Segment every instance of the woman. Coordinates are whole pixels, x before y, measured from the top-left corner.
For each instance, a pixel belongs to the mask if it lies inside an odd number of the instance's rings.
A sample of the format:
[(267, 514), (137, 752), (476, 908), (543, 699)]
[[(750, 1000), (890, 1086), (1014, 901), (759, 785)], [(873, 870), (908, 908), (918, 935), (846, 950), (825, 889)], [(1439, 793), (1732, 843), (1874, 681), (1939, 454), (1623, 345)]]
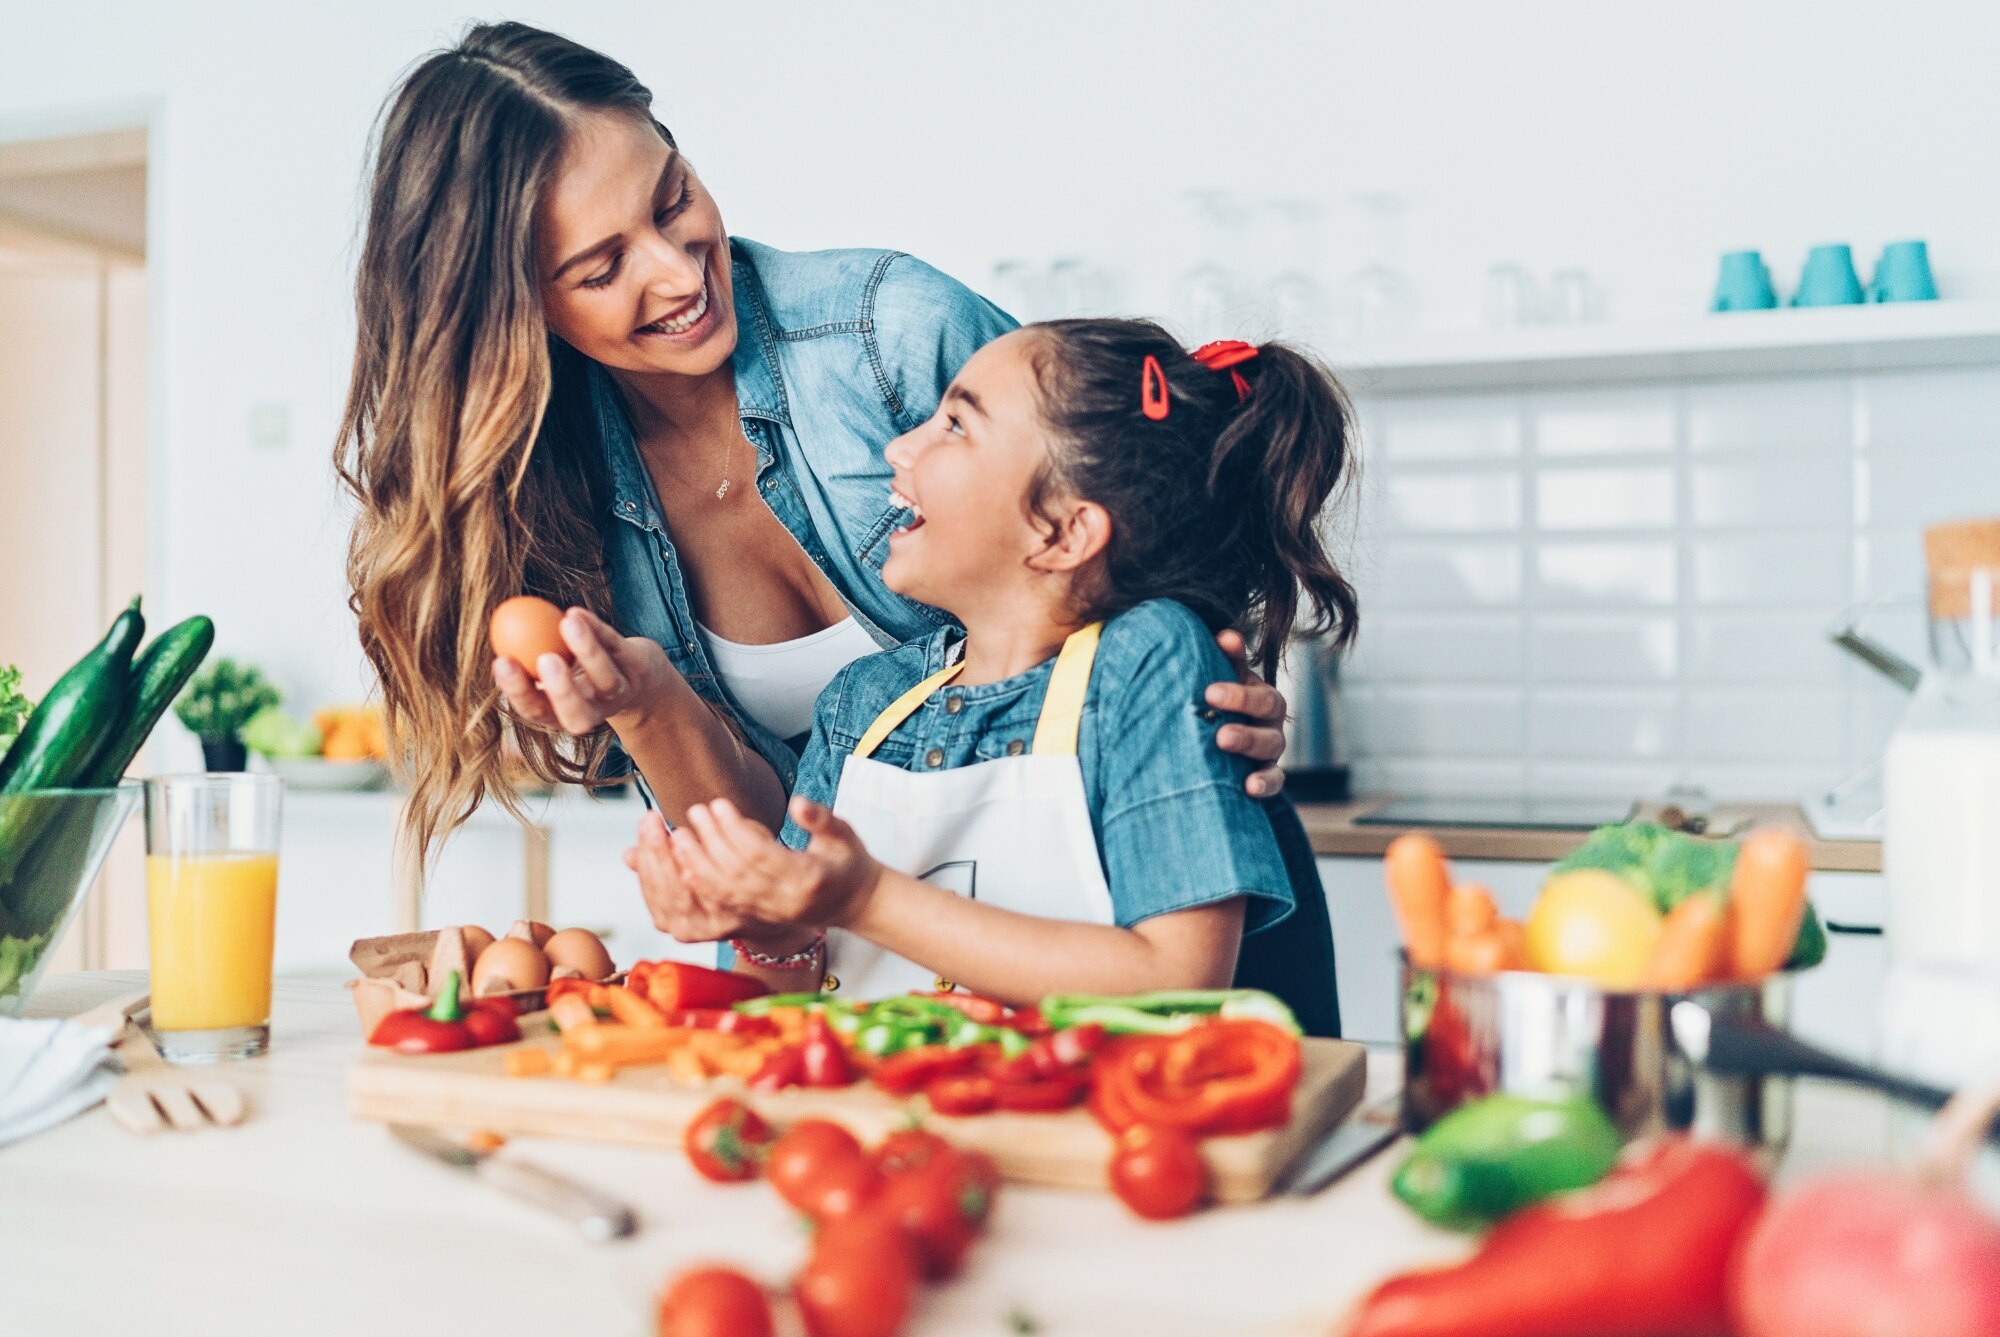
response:
[[(717, 795), (777, 826), (816, 694), (849, 661), (937, 629), (945, 615), (888, 591), (878, 573), (895, 520), (881, 447), (928, 417), (951, 376), (975, 349), (1014, 326), (1006, 315), (923, 263), (889, 251), (788, 254), (729, 236), (693, 168), (650, 111), (651, 95), (623, 65), (550, 33), (503, 23), (473, 28), (461, 43), (420, 63), (391, 100), (382, 123), (357, 283), (358, 347), (336, 464), (360, 504), (348, 568), (363, 646), (381, 679), (389, 724), (413, 765), (408, 838), (423, 852), (489, 797), (511, 805), (502, 700), (530, 769), (546, 780), (578, 780), (599, 772), (614, 735), (671, 821)], [(527, 590), (569, 608), (561, 629), (575, 666), (551, 655), (530, 667), (488, 658), (485, 619), (500, 599)], [(1283, 700), (1252, 677), (1210, 688), (1209, 705), (1253, 720), (1220, 731), (1218, 746), (1269, 762), (1279, 754)], [(1272, 813), (1296, 877), (1317, 882), (1295, 818), (1282, 803)], [(1276, 793), (1276, 771), (1251, 776), (1252, 793)], [(1225, 632), (1224, 649), (1240, 662), (1241, 640)]]

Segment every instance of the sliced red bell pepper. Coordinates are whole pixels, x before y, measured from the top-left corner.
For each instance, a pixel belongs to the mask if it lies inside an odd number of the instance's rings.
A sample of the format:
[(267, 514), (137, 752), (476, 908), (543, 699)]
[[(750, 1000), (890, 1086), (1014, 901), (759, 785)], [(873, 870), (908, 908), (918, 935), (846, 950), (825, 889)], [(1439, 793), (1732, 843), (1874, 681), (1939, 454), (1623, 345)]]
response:
[(1006, 1025), (1013, 1010), (1003, 1003), (974, 994), (959, 991), (927, 992), (915, 991), (911, 996), (950, 1008), (983, 1025)]
[(955, 1116), (977, 1115), (995, 1108), (998, 1097), (997, 1087), (992, 1078), (980, 1074), (934, 1077), (924, 1088), (925, 1097), (932, 1110), (940, 1115)]
[(1005, 1024), (1016, 1031), (1031, 1037), (1038, 1037), (1050, 1034), (1053, 1029), (1037, 1006), (1029, 1006), (1015, 1011), (1007, 1020)]
[(1104, 1028), (1095, 1022), (1053, 1032), (1038, 1039), (1028, 1052), (1043, 1075), (1052, 1076), (1065, 1070), (1087, 1067), (1104, 1046), (1107, 1036)]
[(641, 994), (664, 1014), (684, 1010), (724, 1007), (769, 993), (768, 987), (753, 977), (675, 961), (639, 963), (628, 974), (627, 987)]
[(766, 1016), (755, 1016), (738, 1012), (728, 1008), (690, 1008), (663, 1014), (667, 1025), (671, 1027), (714, 1031), (751, 1037), (777, 1036), (781, 1031), (775, 1020)]
[(887, 1056), (875, 1064), (869, 1075), (875, 1085), (893, 1095), (908, 1096), (924, 1089), (933, 1078), (963, 1075), (971, 1072), (985, 1060), (991, 1048), (986, 1046), (949, 1047), (942, 1045), (922, 1045)]
[(808, 1017), (800, 1050), (802, 1082), (806, 1086), (819, 1088), (842, 1087), (853, 1084), (857, 1077), (844, 1045), (823, 1014), (815, 1013)]
[(995, 1081), (995, 1103), (999, 1109), (1021, 1112), (1053, 1112), (1071, 1108), (1083, 1102), (1091, 1087), (1087, 1076), (1080, 1074), (1062, 1074), (1057, 1076), (1035, 1078), (1025, 1081)]
[(1597, 1185), (1526, 1209), (1500, 1222), (1473, 1257), (1455, 1266), (1404, 1274), (1382, 1283), (1365, 1299), (1345, 1332), (1348, 1337), (1721, 1337), (1731, 1332), (1726, 1302), (1728, 1265), (1739, 1238), (1759, 1211), (1765, 1195), (1763, 1182), (1742, 1154), (1723, 1146), (1673, 1135), (1641, 1148)]
[(1095, 1065), (1095, 1079), (1101, 1094), (1093, 1106), (1116, 1132), (1135, 1123), (1183, 1129), (1196, 1135), (1243, 1132), (1282, 1124), (1289, 1116), (1291, 1094), (1300, 1073), (1301, 1061), (1296, 1038), (1270, 1023), (1252, 1020), (1208, 1021), (1179, 1034), (1108, 1048)]

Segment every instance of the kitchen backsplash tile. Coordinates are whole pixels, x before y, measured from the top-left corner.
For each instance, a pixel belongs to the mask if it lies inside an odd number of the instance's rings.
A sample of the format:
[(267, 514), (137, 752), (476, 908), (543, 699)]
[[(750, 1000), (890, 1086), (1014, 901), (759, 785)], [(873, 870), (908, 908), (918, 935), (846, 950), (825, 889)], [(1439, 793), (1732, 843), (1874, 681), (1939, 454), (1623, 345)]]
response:
[(1396, 461), (1421, 461), (1508, 458), (1520, 455), (1523, 427), (1518, 396), (1451, 395), (1397, 402), (1367, 420), (1364, 429), (1372, 431), (1371, 446)]
[(1686, 388), (1687, 436), (1692, 450), (1792, 450), (1811, 446), (1843, 453), (1853, 442), (1854, 389), (1851, 380), (1835, 377), (1802, 377), (1692, 383)]
[(1634, 543), (1545, 542), (1537, 549), (1535, 596), (1550, 606), (1586, 604), (1671, 604), (1675, 599), (1677, 583), (1676, 547), (1670, 542)]
[(1548, 615), (1535, 618), (1530, 642), (1534, 679), (1540, 683), (1579, 684), (1672, 682), (1677, 673), (1679, 628), (1671, 616), (1600, 615)]
[(1536, 452), (1547, 456), (1672, 450), (1676, 440), (1678, 388), (1670, 385), (1540, 392), (1531, 398), (1528, 411)]
[(1543, 530), (1595, 530), (1668, 529), (1674, 525), (1676, 508), (1673, 470), (1663, 467), (1625, 468), (1546, 468), (1536, 477), (1536, 525)]
[(1734, 460), (1708, 459), (1691, 467), (1691, 521), (1698, 528), (1788, 529), (1842, 527), (1852, 522), (1855, 468), (1848, 454), (1827, 452), (1794, 452)]
[(1517, 471), (1480, 474), (1405, 474), (1388, 476), (1381, 490), (1387, 510), (1383, 518), (1392, 531), (1411, 533), (1458, 533), (1488, 531), (1514, 531), (1520, 526), (1522, 481)]
[(1830, 646), (1825, 635), (1848, 606), (1893, 595), (1866, 617), (1869, 630), (1914, 659), (1923, 660), (1921, 526), (1949, 517), (2000, 513), (2000, 367), (1828, 376), (1698, 380), (1527, 392), (1364, 397), (1358, 405), (1369, 474), (1368, 514), (1352, 566), (1363, 600), (1362, 645), (1344, 669), (1339, 718), (1360, 789), (1472, 794), (1633, 794), (1691, 781), (1721, 796), (1777, 796), (1834, 785), (1878, 756), (1906, 698)]
[(1678, 733), (1678, 696), (1671, 690), (1632, 692), (1570, 688), (1554, 691), (1535, 691), (1531, 696), (1531, 734), (1535, 757), (1575, 760), (1656, 759), (1671, 756)]
[(1867, 451), (1992, 446), (2000, 429), (2000, 366), (1877, 373), (1856, 378), (1858, 405), (1857, 446)]

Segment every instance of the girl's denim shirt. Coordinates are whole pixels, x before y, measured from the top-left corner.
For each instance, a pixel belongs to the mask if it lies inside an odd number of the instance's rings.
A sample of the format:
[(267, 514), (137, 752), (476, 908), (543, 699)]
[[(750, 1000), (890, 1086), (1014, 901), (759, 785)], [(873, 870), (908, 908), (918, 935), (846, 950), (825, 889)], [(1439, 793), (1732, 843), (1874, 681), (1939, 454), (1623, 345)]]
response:
[[(889, 591), (878, 575), (898, 511), (887, 501), (891, 471), (882, 454), (887, 443), (931, 417), (952, 377), (977, 348), (1016, 327), (1011, 317), (951, 278), (903, 253), (869, 250), (788, 253), (735, 237), (731, 242), (738, 339), (732, 360), (742, 426), (757, 455), (755, 485), (771, 509), (835, 588), (859, 623), (885, 648), (925, 636), (951, 623), (947, 614)], [(741, 709), (715, 670), (697, 626), (674, 545), (612, 377), (594, 362), (589, 371), (609, 483), (610, 510), (602, 521), (611, 590), (621, 631), (659, 641), (676, 670), (707, 700), (723, 708), (789, 788), (798, 761), (794, 745), (762, 728)]]
[[(1294, 908), (1294, 889), (1265, 807), (1243, 790), (1253, 763), (1217, 747), (1214, 734), (1230, 717), (1204, 703), (1204, 690), (1232, 673), (1212, 634), (1191, 610), (1170, 600), (1151, 600), (1112, 618), (1104, 626), (1085, 698), (1077, 751), (1093, 830), (1118, 925), (1127, 927), (1160, 914), (1246, 896), (1245, 935), (1278, 925)], [(1023, 674), (990, 684), (943, 687), (881, 742), (874, 759), (902, 769), (924, 774), (1023, 754), (1029, 750), (1054, 663), (1052, 659)], [(864, 731), (904, 692), (948, 663), (963, 634), (951, 627), (894, 650), (858, 660), (843, 669), (818, 699), (813, 730), (793, 792), (831, 806), (842, 770)], [(789, 820), (782, 836), (793, 847), (804, 847), (806, 835)]]

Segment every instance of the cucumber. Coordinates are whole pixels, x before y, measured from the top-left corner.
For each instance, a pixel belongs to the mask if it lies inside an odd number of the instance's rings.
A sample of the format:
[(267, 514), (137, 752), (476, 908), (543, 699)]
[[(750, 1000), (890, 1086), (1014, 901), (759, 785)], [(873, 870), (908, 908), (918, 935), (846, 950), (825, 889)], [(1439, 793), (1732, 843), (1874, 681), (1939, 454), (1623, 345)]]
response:
[(0, 903), (29, 934), (49, 931), (77, 890), (44, 868), (28, 867), (30, 850), (57, 814), (75, 810), (55, 796), (34, 797), (34, 791), (76, 787), (87, 782), (93, 764), (119, 732), (131, 710), (128, 695), (132, 655), (145, 630), (138, 597), (113, 623), (101, 642), (59, 678), (29, 718), (0, 769)]
[(83, 783), (89, 787), (103, 787), (117, 784), (165, 712), (200, 665), (214, 643), (214, 625), (209, 617), (197, 615), (175, 625), (151, 641), (133, 662), (130, 689), (131, 708), (123, 727), (93, 764)]
[[(83, 780), (121, 726), (127, 712), (132, 657), (145, 628), (138, 597), (118, 616), (102, 641), (72, 667), (55, 684), (32, 713), (0, 766), (0, 794), (73, 786)], [(0, 858), (8, 851), (4, 815), (0, 815)]]

